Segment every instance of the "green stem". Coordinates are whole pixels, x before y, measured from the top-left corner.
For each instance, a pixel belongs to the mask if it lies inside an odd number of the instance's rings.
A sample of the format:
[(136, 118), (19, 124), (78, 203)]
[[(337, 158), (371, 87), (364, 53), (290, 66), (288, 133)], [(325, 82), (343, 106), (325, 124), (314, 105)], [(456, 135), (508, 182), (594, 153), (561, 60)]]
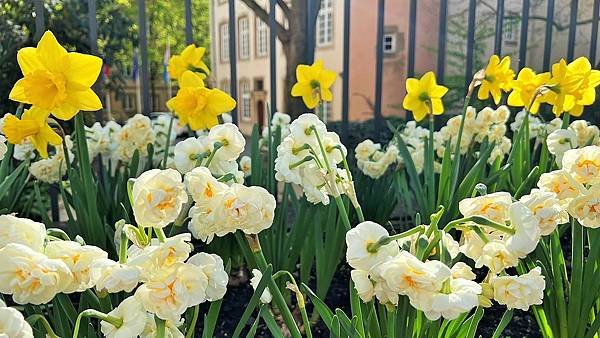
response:
[(565, 295), (563, 284), (564, 260), (558, 232), (556, 230), (551, 234), (552, 266), (553, 278), (552, 278), (555, 291), (555, 299), (557, 303), (557, 308), (559, 323), (559, 328), (558, 337), (563, 338), (568, 338), (568, 328), (567, 313)]
[(121, 230), (121, 234), (119, 246), (119, 263), (123, 264), (127, 262), (127, 252), (128, 238), (123, 227)]
[[(293, 338), (300, 338), (302, 337), (291, 312), (278, 286), (274, 280), (270, 278), (268, 287), (273, 296), (275, 304), (281, 313), (286, 324)], [(261, 249), (259, 239), (257, 235), (247, 235), (246, 238), (254, 256), (256, 263), (261, 271), (265, 271), (268, 265)]]
[(393, 241), (403, 238), (408, 237), (415, 234), (425, 232), (425, 228), (424, 224), (419, 226), (415, 227), (404, 232), (391, 236), (384, 237), (380, 238), (377, 242), (368, 244), (367, 247), (367, 251), (371, 253), (376, 253), (381, 247), (390, 243)]
[(335, 196), (334, 198), (341, 217), (343, 223), (346, 230), (347, 231), (348, 231), (352, 228), (346, 209), (342, 200), (340, 196)]
[(165, 242), (166, 238), (166, 236), (164, 232), (163, 228), (156, 228), (155, 231), (157, 237), (160, 243), (161, 241), (161, 243)]
[(219, 142), (215, 142), (214, 144), (214, 148), (210, 155), (209, 156), (205, 165), (207, 167), (209, 167), (216, 153), (216, 152), (224, 145)]
[(452, 201), (454, 197), (455, 189), (458, 181), (458, 177), (461, 157), (460, 151), (462, 138), (466, 116), (466, 112), (471, 99), (471, 95), (470, 93), (465, 96), (465, 98), (462, 109), (461, 117), (461, 121), (457, 137), (457, 141), (455, 146), (453, 162), (452, 175), (452, 179), (450, 187), (450, 201)]
[(162, 169), (165, 169), (167, 166), (168, 157), (170, 144), (170, 139), (172, 131), (174, 117), (171, 113), (171, 118), (169, 124), (164, 153), (163, 161), (162, 165)]
[(165, 320), (160, 318), (155, 315), (156, 328), (156, 338), (165, 338)]
[(73, 334), (73, 338), (78, 338), (81, 322), (81, 320), (86, 317), (93, 318), (97, 318), (101, 320), (109, 323), (119, 329), (123, 324), (123, 320), (120, 318), (114, 317), (93, 309), (89, 309), (81, 312), (78, 316), (75, 325)]
[(196, 325), (199, 313), (199, 305), (195, 305), (197, 306), (194, 306), (194, 310), (192, 319), (188, 328), (188, 330), (186, 334), (186, 338), (193, 338), (194, 336), (195, 327)]
[(515, 229), (510, 227), (493, 221), (485, 217), (481, 216), (471, 216), (465, 217), (460, 219), (449, 222), (443, 230), (446, 232), (448, 232), (455, 227), (461, 224), (471, 222), (475, 223), (495, 229), (511, 235), (515, 235)]
[(53, 338), (60, 338), (60, 337), (56, 335), (50, 324), (45, 317), (41, 314), (36, 314), (29, 316), (26, 320), (30, 325), (31, 326), (35, 326), (33, 325), (40, 320), (45, 329), (48, 337)]
[(298, 306), (301, 313), (302, 318), (305, 328), (305, 332), (308, 338), (312, 338), (312, 332), (310, 328), (310, 321), (307, 314), (306, 309), (304, 296), (300, 291), (300, 289), (295, 279), (289, 271), (283, 270), (279, 271), (273, 275), (273, 279), (277, 279), (279, 277), (284, 275), (288, 277), (291, 281), (294, 286), (294, 290), (292, 290), (296, 295)]

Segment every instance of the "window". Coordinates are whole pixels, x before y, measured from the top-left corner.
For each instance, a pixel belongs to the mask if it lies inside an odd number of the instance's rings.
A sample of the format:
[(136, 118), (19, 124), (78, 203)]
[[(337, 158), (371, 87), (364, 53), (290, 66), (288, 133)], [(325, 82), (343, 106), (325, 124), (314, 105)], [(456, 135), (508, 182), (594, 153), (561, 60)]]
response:
[(230, 94), (231, 89), (230, 86), (230, 82), (228, 79), (224, 79), (220, 81), (220, 85), (219, 89), (220, 89), (225, 92), (229, 94)]
[(261, 78), (256, 78), (254, 81), (254, 90), (257, 91), (264, 91), (264, 80)]
[(265, 22), (258, 18), (256, 20), (256, 55), (260, 57), (267, 55), (268, 49), (267, 51), (268, 41), (268, 26)]
[(160, 100), (160, 96), (155, 94), (156, 95), (152, 95), (152, 106), (154, 111), (161, 111), (162, 109), (161, 104), (160, 106), (161, 101)]
[(135, 95), (131, 94), (125, 94), (123, 97), (123, 109), (128, 112), (131, 111), (135, 110), (135, 104), (136, 100)]
[(510, 12), (506, 17), (504, 21), (503, 28), (503, 41), (509, 43), (517, 43), (518, 39), (519, 23), (518, 13)]
[(240, 107), (243, 120), (247, 120), (251, 119), (251, 113), (250, 86), (250, 82), (247, 80), (243, 80), (241, 81), (240, 82), (240, 89), (241, 105)]
[(396, 34), (392, 33), (385, 33), (383, 37), (383, 52), (387, 54), (391, 54), (396, 52)]
[(229, 61), (229, 28), (228, 23), (224, 23), (220, 25), (220, 57), (221, 61), (226, 62), (224, 61)]
[(333, 36), (333, 15), (332, 4), (333, 0), (322, 0), (316, 24), (317, 28), (317, 45), (322, 46), (331, 44)]
[(239, 58), (244, 60), (249, 59), (250, 55), (250, 32), (249, 21), (248, 17), (243, 17), (238, 20), (239, 38), (238, 40)]
[(320, 105), (315, 108), (315, 113), (323, 122), (327, 123), (327, 122), (332, 120), (333, 118), (333, 103), (329, 101), (323, 101)]

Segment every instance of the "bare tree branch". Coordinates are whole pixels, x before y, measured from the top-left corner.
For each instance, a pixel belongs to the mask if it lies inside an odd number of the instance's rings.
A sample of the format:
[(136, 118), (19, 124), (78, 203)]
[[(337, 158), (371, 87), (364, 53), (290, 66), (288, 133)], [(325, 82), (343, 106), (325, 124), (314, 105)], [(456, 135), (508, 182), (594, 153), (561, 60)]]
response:
[[(257, 16), (264, 22), (268, 24), (269, 22), (269, 13), (261, 6), (257, 2), (253, 0), (243, 0), (241, 1), (252, 10), (255, 14)], [(289, 40), (289, 32), (280, 23), (276, 21), (276, 33), (279, 40), (283, 43)]]
[(290, 11), (290, 9), (286, 2), (283, 0), (277, 0), (277, 4), (279, 5), (283, 12), (285, 16), (285, 17), (289, 19)]
[[(552, 19), (551, 23), (554, 28), (558, 31), (563, 31), (569, 29), (569, 24), (562, 24)], [(496, 15), (497, 11), (496, 7), (483, 0), (479, 2), (490, 10), (492, 14)], [(544, 21), (548, 22), (548, 18), (545, 16), (540, 16), (530, 15), (528, 19), (535, 20)], [(587, 20), (577, 21), (575, 25), (583, 25), (591, 23), (595, 20), (592, 19), (585, 19)], [(522, 15), (516, 14), (518, 15), (506, 15), (505, 18), (517, 18), (520, 20), (522, 19)]]

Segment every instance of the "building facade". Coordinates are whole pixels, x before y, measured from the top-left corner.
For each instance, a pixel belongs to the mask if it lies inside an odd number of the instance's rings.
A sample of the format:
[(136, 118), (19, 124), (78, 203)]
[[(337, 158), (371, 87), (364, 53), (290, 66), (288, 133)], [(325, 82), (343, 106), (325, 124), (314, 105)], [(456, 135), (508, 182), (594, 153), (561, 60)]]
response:
[[(260, 19), (240, 0), (235, 0), (236, 27), (238, 112), (240, 129), (246, 133), (250, 133), (255, 122), (262, 126), (266, 123), (266, 105), (270, 102), (269, 91), (270, 86), (269, 67), (269, 26)], [(375, 78), (376, 28), (377, 9), (375, 1), (351, 1), (350, 35), (349, 114), (351, 120), (362, 120), (372, 118), (374, 97)], [(400, 109), (406, 76), (406, 59), (408, 23), (408, 0), (386, 0), (384, 45), (382, 111), (383, 115), (401, 115), (405, 113)], [(342, 115), (342, 92), (344, 0), (322, 0), (315, 28), (315, 59), (322, 59), (326, 68), (333, 70), (339, 75), (332, 88), (334, 100), (324, 105), (326, 120), (340, 120)], [(211, 80), (218, 88), (228, 91), (230, 87), (229, 32), (229, 9), (227, 0), (211, 0), (212, 66)], [(438, 3), (434, 0), (418, 1), (426, 10), (419, 12), (419, 34), (426, 38), (437, 37), (437, 27), (430, 27), (429, 23), (438, 16)], [(291, 94), (283, 92), (285, 77), (285, 56), (282, 51), (280, 43), (277, 39), (277, 100), (279, 108), (283, 106), (283, 96)], [(431, 52), (426, 45), (418, 45), (420, 57), (416, 61), (416, 72), (424, 72), (435, 67), (435, 52)], [(268, 11), (268, 0), (255, 0), (258, 4)], [(278, 12), (275, 17), (285, 26), (287, 22), (282, 22), (283, 14)]]

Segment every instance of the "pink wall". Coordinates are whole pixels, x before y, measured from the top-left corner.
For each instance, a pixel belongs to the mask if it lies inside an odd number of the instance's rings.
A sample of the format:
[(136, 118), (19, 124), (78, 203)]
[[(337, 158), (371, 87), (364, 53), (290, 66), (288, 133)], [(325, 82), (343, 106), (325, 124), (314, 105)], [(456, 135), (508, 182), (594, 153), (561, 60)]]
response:
[[(350, 120), (362, 120), (372, 118), (374, 109), (369, 105), (374, 103), (375, 79), (375, 56), (377, 12), (377, 0), (353, 1), (351, 6), (350, 87)], [(382, 112), (384, 116), (396, 115), (404, 117), (404, 112), (401, 108), (402, 101), (404, 96), (407, 64), (409, 5), (409, 0), (387, 0), (385, 10), (385, 32), (396, 32), (397, 40), (396, 53), (389, 55), (384, 55), (383, 76), (383, 91)], [(436, 0), (419, 0), (417, 11), (416, 51), (415, 68), (416, 76), (430, 70), (435, 70), (437, 56), (436, 52), (438, 35), (439, 4)]]

